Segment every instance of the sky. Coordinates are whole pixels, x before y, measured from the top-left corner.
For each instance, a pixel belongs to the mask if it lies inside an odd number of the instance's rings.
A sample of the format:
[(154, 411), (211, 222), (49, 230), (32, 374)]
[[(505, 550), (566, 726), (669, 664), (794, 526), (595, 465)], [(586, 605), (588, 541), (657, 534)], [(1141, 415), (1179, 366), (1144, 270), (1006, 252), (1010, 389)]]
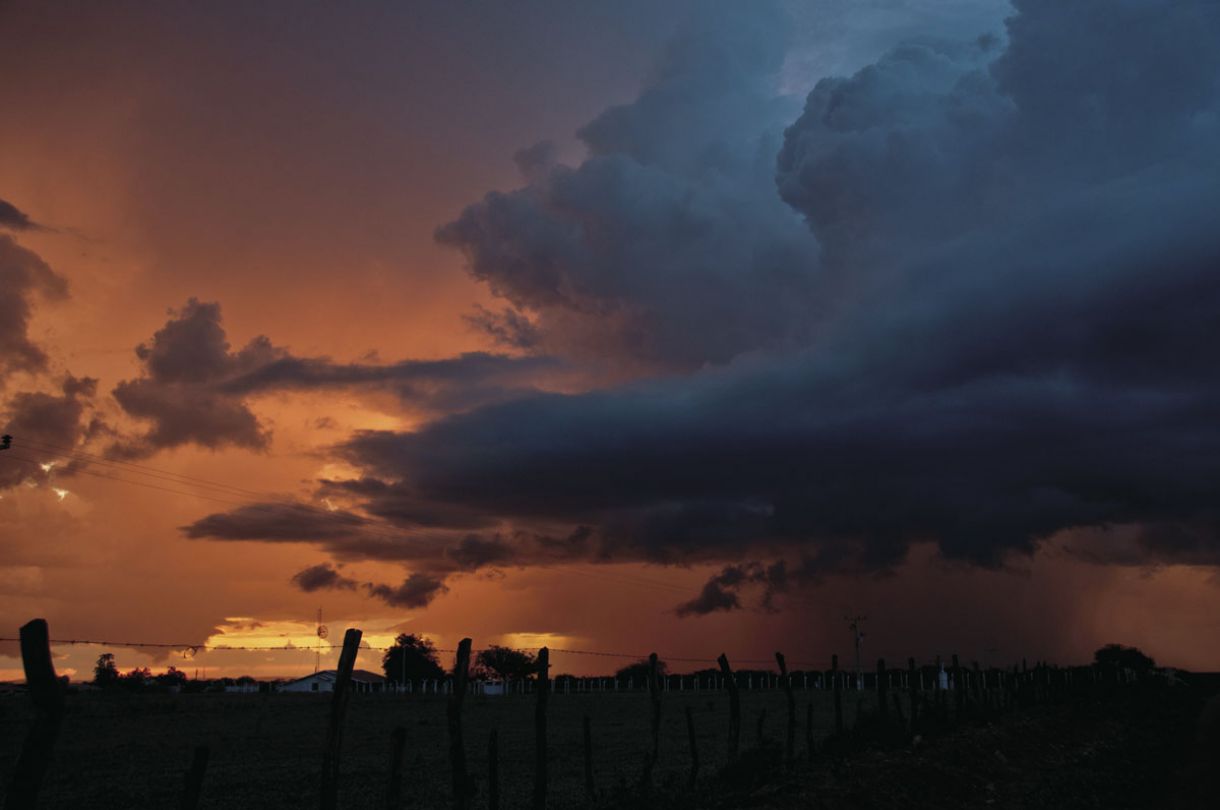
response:
[[(864, 658), (1085, 662), (1105, 642), (1133, 643), (1168, 665), (1220, 669), (1220, 390), (1216, 389), (1220, 294), (1220, 6), (1204, 1), (809, 0), (805, 2), (365, 3), (356, 8), (267, 4), (17, 3), (0, 9), (0, 278), (0, 422), (13, 447), (0, 452), (0, 613), (8, 640), (28, 618), (47, 618), (53, 638), (109, 642), (55, 646), (59, 670), (86, 680), (99, 652), (113, 651), (120, 665), (267, 677), (302, 675), (338, 656), (317, 646), (316, 623), (365, 630), (367, 669), (398, 632), (424, 634), (440, 648), (550, 645), (556, 673), (599, 674), (643, 656), (763, 662), (782, 649), (794, 666), (820, 667), (853, 648), (845, 617), (865, 615)], [(15, 643), (0, 640), (0, 680), (21, 677)]]

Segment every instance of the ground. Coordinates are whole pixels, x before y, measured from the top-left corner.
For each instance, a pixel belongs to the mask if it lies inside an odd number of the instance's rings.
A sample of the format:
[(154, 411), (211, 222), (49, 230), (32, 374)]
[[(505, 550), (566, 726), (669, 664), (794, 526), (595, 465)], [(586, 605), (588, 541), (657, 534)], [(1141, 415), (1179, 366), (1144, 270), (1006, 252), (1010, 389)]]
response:
[[(785, 767), (781, 747), (786, 706), (782, 692), (748, 692), (743, 695), (742, 759), (737, 768), (722, 772), (727, 756), (727, 696), (717, 693), (664, 694), (660, 756), (651, 793), (640, 795), (638, 781), (648, 744), (648, 697), (641, 693), (554, 695), (550, 705), (550, 805), (556, 807), (584, 806), (582, 717), (591, 717), (597, 801), (599, 806), (798, 808), (995, 807), (999, 808), (1116, 807), (1211, 807), (1218, 751), (1198, 744), (1194, 725), (1205, 695), (1196, 690), (1126, 690), (1104, 700), (1090, 699), (1030, 708), (934, 734), (914, 744), (904, 737), (881, 746), (871, 742), (835, 749), (822, 743), (834, 722), (829, 694), (798, 691), (797, 765)], [(310, 695), (146, 695), (81, 693), (69, 696), (67, 719), (42, 795), (44, 807), (175, 805), (194, 745), (207, 744), (212, 751), (200, 806), (209, 808), (314, 806), (329, 699)], [(406, 729), (405, 807), (451, 807), (444, 698), (355, 695), (351, 700), (343, 742), (341, 807), (383, 807), (391, 730), (400, 724)], [(475, 807), (486, 807), (487, 741), (491, 728), (499, 729), (502, 808), (528, 806), (533, 780), (533, 701), (529, 696), (468, 698), (464, 723), (470, 773), (476, 785)], [(31, 713), (24, 695), (0, 696), (0, 778), (7, 784)], [(697, 788), (688, 789), (689, 760), (685, 707), (691, 707), (703, 766)], [(805, 746), (804, 711), (812, 702), (818, 747), (811, 761)], [(857, 694), (847, 693), (847, 723), (854, 719)], [(756, 739), (761, 715), (764, 746)]]

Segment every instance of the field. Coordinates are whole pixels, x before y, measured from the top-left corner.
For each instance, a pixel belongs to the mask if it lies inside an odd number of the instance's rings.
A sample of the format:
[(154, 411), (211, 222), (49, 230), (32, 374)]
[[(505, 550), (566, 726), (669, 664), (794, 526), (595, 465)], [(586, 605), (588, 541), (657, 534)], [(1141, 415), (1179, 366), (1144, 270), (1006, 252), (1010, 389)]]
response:
[[(642, 800), (636, 791), (648, 742), (649, 696), (641, 692), (553, 695), (549, 715), (550, 808), (585, 807), (582, 719), (591, 717), (597, 807), (766, 808), (938, 808), (1210, 807), (1220, 785), (1220, 702), (1210, 728), (1198, 724), (1204, 701), (1216, 691), (1214, 679), (1203, 688), (1175, 689), (1132, 687), (1068, 695), (946, 726), (921, 740), (858, 741), (831, 752), (820, 745), (834, 724), (831, 693), (798, 690), (797, 768), (779, 768), (787, 708), (782, 691), (742, 691), (742, 759), (737, 769), (721, 770), (726, 760), (728, 697), (722, 692), (670, 692), (663, 695), (660, 755), (651, 796)], [(327, 696), (284, 694), (69, 694), (65, 722), (41, 796), (40, 807), (176, 807), (194, 746), (206, 743), (212, 751), (199, 806), (207, 808), (316, 807), (324, 736), (330, 703)], [(444, 697), (352, 695), (345, 728), (338, 806), (349, 808), (383, 808), (392, 728), (406, 729), (403, 808), (452, 807)], [(492, 728), (500, 735), (501, 808), (530, 807), (534, 768), (533, 696), (468, 697), (463, 721), (470, 773), (477, 786), (472, 808), (487, 807), (487, 739)], [(0, 696), (0, 778), (7, 784), (33, 711), (27, 698), (19, 694)], [(685, 708), (692, 708), (703, 767), (697, 790), (685, 788), (690, 765)], [(805, 710), (811, 703), (819, 749), (811, 767), (805, 753)], [(859, 699), (871, 710), (875, 693), (844, 692), (845, 721), (853, 724)], [(757, 748), (760, 716), (766, 745)]]
[[(172, 806), (178, 799), (194, 745), (207, 744), (212, 750), (200, 806), (209, 808), (314, 806), (330, 699), (325, 696), (272, 694), (82, 694), (69, 695), (64, 726), (41, 795), (46, 807), (81, 807), (101, 797), (111, 806)], [(451, 802), (444, 697), (352, 695), (343, 740), (341, 806), (382, 807), (392, 728), (402, 724), (407, 735), (403, 794), (409, 807), (448, 807)], [(584, 798), (582, 717), (591, 717), (595, 779), (598, 789), (609, 792), (638, 780), (649, 737), (649, 699), (645, 692), (554, 694), (549, 710), (550, 794), (554, 807), (577, 806)], [(470, 773), (478, 786), (475, 806), (485, 801), (488, 732), (498, 728), (502, 807), (527, 807), (532, 789), (534, 753), (533, 696), (468, 697), (463, 718)], [(692, 708), (704, 772), (709, 774), (726, 761), (728, 697), (720, 692), (668, 692), (664, 696), (657, 784), (685, 782), (690, 765), (684, 707)], [(742, 691), (742, 748), (756, 744), (758, 716), (766, 710), (764, 733), (776, 742), (783, 739), (787, 705), (781, 691)], [(23, 695), (0, 697), (0, 772), (6, 780), (14, 764), (32, 711)], [(814, 702), (816, 736), (823, 737), (833, 726), (833, 706), (828, 692), (798, 691), (798, 748), (803, 750), (805, 705)], [(843, 702), (848, 723), (854, 717), (854, 692)]]

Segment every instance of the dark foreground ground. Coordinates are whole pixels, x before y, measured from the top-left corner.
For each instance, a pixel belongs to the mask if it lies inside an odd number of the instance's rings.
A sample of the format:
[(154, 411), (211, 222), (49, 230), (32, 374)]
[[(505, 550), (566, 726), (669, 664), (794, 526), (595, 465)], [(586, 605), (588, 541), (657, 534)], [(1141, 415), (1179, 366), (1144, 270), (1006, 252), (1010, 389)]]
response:
[[(585, 807), (582, 717), (591, 717), (597, 807), (799, 808), (1189, 808), (1220, 807), (1220, 728), (1199, 735), (1198, 722), (1209, 688), (1130, 689), (998, 714), (934, 732), (913, 743), (907, 734), (887, 740), (825, 741), (834, 719), (829, 694), (798, 691), (797, 764), (785, 767), (782, 746), (787, 705), (781, 692), (743, 694), (742, 758), (736, 767), (725, 770), (728, 698), (720, 693), (664, 695), (660, 757), (649, 793), (640, 792), (639, 777), (648, 738), (648, 697), (641, 694), (556, 695), (550, 714), (550, 807)], [(67, 719), (42, 796), (44, 807), (176, 807), (193, 746), (206, 743), (212, 751), (200, 806), (210, 808), (316, 807), (321, 750), (328, 709), (326, 698), (284, 695), (144, 695), (83, 693), (69, 696)], [(391, 730), (401, 724), (407, 731), (403, 807), (447, 807), (451, 805), (443, 699), (353, 696), (344, 738), (340, 807), (383, 807)], [(471, 699), (466, 706), (465, 731), (471, 776), (478, 787), (472, 807), (486, 807), (486, 743), (492, 727), (499, 732), (502, 808), (528, 807), (533, 777), (533, 701), (528, 696)], [(23, 695), (0, 697), (0, 781), (7, 786), (31, 713)], [(703, 767), (696, 787), (688, 787), (690, 761), (685, 707), (692, 708)], [(805, 742), (805, 711), (812, 702), (818, 747), (811, 761)], [(848, 693), (846, 721), (854, 722), (856, 694)], [(764, 745), (757, 746), (760, 715)]]

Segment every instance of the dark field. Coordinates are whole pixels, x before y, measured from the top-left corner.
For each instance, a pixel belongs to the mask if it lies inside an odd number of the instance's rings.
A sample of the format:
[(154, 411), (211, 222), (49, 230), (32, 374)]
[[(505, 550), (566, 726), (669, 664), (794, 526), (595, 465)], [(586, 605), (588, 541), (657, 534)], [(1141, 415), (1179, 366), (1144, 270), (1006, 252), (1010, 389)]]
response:
[[(329, 695), (117, 694), (70, 694), (54, 763), (40, 794), (45, 807), (175, 805), (194, 745), (209, 744), (211, 753), (200, 806), (210, 808), (315, 806), (329, 704)], [(340, 806), (357, 808), (383, 806), (391, 730), (401, 724), (407, 731), (404, 786), (407, 807), (448, 807), (451, 800), (444, 698), (352, 695), (344, 732)], [(620, 783), (636, 783), (648, 744), (649, 700), (646, 692), (554, 694), (549, 704), (550, 793), (554, 807), (577, 806), (584, 800), (582, 716), (591, 717), (595, 778), (598, 788), (612, 794)], [(489, 730), (498, 728), (502, 807), (528, 807), (532, 789), (534, 753), (533, 696), (468, 697), (463, 717), (469, 770), (478, 787), (474, 806), (485, 806)], [(704, 774), (710, 774), (726, 761), (728, 698), (723, 692), (668, 692), (663, 697), (660, 755), (655, 782), (683, 785), (691, 764), (684, 713), (687, 705), (693, 709)], [(766, 710), (764, 733), (777, 743), (783, 740), (787, 704), (781, 691), (742, 692), (742, 749), (756, 745), (758, 714)], [(6, 785), (32, 712), (25, 695), (0, 696), (0, 780)], [(824, 737), (833, 724), (833, 703), (829, 692), (798, 691), (798, 752), (804, 750), (805, 704), (814, 701), (816, 736)], [(845, 719), (852, 721), (857, 694), (849, 691), (844, 702)]]
[[(1216, 684), (1204, 688), (1100, 690), (951, 723), (914, 743), (907, 735), (881, 742), (865, 733), (822, 747), (834, 722), (831, 693), (798, 690), (797, 768), (787, 771), (780, 766), (787, 705), (782, 691), (742, 692), (742, 759), (725, 771), (728, 701), (726, 693), (669, 692), (663, 695), (661, 751), (650, 796), (637, 791), (648, 735), (647, 693), (556, 694), (550, 702), (550, 807), (584, 807), (582, 717), (591, 717), (598, 807), (788, 810), (799, 808), (1008, 808), (1026, 810), (1065, 808), (1204, 808), (1220, 806), (1220, 697), (1203, 709)], [(202, 808), (316, 807), (329, 696), (270, 695), (82, 693), (69, 695), (64, 728), (41, 795), (43, 807), (176, 807), (194, 745), (207, 744), (213, 752), (203, 785)], [(339, 807), (383, 808), (391, 730), (401, 724), (407, 733), (403, 808), (451, 807), (444, 697), (352, 696), (345, 730)], [(500, 737), (501, 808), (528, 808), (533, 787), (533, 696), (471, 697), (467, 699), (464, 722), (469, 769), (477, 788), (471, 807), (487, 807), (487, 735), (495, 727)], [(32, 711), (25, 695), (0, 696), (0, 784), (7, 784)], [(686, 705), (693, 709), (703, 767), (698, 788), (685, 787), (690, 761), (684, 715)], [(819, 749), (811, 766), (806, 756), (804, 718), (811, 701)], [(845, 721), (851, 726), (860, 698), (871, 712), (875, 693), (844, 692)], [(765, 709), (764, 747), (758, 748), (758, 719)]]

